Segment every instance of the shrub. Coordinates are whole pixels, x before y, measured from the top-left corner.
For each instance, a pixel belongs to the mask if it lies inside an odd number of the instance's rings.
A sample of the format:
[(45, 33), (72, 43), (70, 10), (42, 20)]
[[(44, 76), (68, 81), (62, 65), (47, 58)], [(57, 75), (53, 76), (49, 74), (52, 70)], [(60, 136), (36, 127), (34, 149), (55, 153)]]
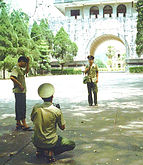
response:
[(130, 67), (129, 70), (130, 73), (143, 73), (143, 66), (139, 66), (141, 67)]
[(63, 71), (60, 69), (51, 69), (51, 74), (56, 75), (67, 75), (80, 74), (82, 73), (81, 69), (77, 69), (69, 68), (68, 69), (64, 69)]

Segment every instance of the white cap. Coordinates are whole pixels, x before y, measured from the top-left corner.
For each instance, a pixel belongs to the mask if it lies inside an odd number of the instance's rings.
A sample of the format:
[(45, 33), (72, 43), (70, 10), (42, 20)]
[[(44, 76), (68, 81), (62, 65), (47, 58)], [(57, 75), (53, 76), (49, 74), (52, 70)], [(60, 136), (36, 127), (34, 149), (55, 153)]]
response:
[(53, 95), (55, 91), (55, 90), (53, 85), (49, 83), (45, 83), (41, 85), (40, 85), (38, 89), (38, 93), (41, 98), (48, 98), (52, 96), (53, 96)]

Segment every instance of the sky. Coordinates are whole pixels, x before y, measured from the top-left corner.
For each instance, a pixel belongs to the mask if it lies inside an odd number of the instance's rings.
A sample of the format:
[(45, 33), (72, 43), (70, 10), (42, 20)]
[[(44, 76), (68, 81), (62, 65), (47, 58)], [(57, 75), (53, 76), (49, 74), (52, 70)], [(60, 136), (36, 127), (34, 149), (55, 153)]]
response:
[[(36, 0), (4, 0), (6, 3), (11, 4), (12, 8), (16, 9), (20, 9), (20, 8), (26, 13), (30, 16), (33, 16), (35, 12), (36, 4)], [(39, 8), (38, 7), (37, 10), (38, 14), (42, 16), (46, 15), (47, 17), (47, 15), (50, 16), (48, 15), (53, 16), (62, 16), (62, 14), (58, 11), (59, 10), (55, 8), (53, 4), (53, 0), (37, 0), (37, 4)], [(42, 5), (39, 4), (44, 4)], [(39, 9), (39, 12), (38, 10)]]

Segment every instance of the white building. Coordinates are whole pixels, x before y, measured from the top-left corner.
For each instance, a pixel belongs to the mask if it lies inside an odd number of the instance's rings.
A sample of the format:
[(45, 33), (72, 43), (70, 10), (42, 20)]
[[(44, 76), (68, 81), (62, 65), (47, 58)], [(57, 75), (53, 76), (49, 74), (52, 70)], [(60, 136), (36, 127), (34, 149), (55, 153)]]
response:
[(56, 8), (60, 10), (65, 16), (65, 18), (54, 18), (49, 20), (50, 27), (55, 33), (59, 30), (62, 25), (66, 31), (69, 35), (72, 40), (77, 44), (79, 49), (78, 54), (75, 60), (86, 60), (87, 55), (92, 54), (93, 56), (99, 45), (106, 41), (111, 40), (116, 40), (120, 42), (125, 45), (127, 58), (130, 59), (137, 58), (136, 51), (136, 46), (135, 42), (137, 29), (136, 28), (136, 22), (137, 13), (135, 8), (135, 4), (138, 0), (55, 0), (54, 4)]

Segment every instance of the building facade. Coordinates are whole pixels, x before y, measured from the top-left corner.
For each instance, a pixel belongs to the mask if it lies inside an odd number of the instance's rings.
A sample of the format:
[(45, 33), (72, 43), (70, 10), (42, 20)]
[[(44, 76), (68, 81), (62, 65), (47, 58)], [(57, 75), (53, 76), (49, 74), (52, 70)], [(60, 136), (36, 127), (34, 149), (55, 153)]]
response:
[(116, 40), (120, 42), (125, 45), (126, 51), (126, 59), (132, 59), (137, 58), (136, 49), (136, 44), (135, 44), (137, 29), (136, 30), (137, 18), (137, 13), (135, 8), (136, 0), (55, 0), (54, 4), (57, 9), (61, 11), (65, 16), (64, 18), (59, 18), (55, 17), (55, 18), (49, 20), (50, 27), (55, 33), (63, 26), (66, 31), (69, 35), (72, 41), (76, 42), (78, 48), (78, 54), (75, 60), (86, 60), (87, 55), (93, 55), (100, 44), (106, 41), (111, 40)]

